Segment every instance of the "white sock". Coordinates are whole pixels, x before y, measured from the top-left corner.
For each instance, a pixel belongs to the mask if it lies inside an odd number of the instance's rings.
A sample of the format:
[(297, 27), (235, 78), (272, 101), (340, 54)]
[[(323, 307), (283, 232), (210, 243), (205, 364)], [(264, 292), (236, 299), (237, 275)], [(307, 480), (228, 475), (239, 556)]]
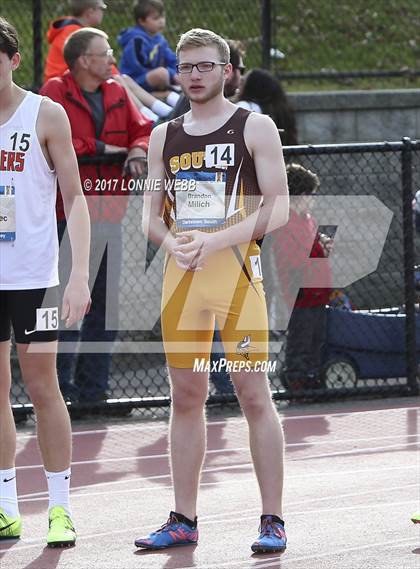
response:
[(69, 500), (69, 493), (71, 473), (71, 468), (61, 472), (49, 472), (45, 470), (45, 474), (47, 479), (49, 496), (49, 509), (55, 506), (61, 506), (66, 510), (69, 515), (71, 515), (71, 510)]
[(166, 98), (166, 103), (172, 107), (176, 107), (175, 106), (180, 96), (180, 94), (173, 91), (172, 90)]
[(4, 510), (6, 514), (14, 518), (19, 516), (18, 502), (17, 499), (16, 476), (16, 469), (14, 468), (4, 470), (0, 470), (0, 507)]
[(159, 116), (152, 111), (152, 110), (145, 106), (144, 106), (140, 108), (140, 112), (145, 116), (151, 120), (155, 122), (159, 119)]
[(161, 117), (165, 117), (169, 115), (172, 111), (172, 107), (167, 104), (164, 102), (158, 99), (156, 99), (151, 107), (151, 110), (155, 113)]

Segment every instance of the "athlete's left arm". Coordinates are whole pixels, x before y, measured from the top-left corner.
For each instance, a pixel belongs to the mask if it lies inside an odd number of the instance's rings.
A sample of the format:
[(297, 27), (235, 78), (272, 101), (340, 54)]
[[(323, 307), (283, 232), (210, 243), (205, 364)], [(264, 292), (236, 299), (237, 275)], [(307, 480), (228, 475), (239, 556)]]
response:
[(180, 261), (188, 264), (192, 267), (198, 267), (208, 255), (225, 248), (243, 243), (248, 243), (252, 240), (257, 239), (287, 223), (289, 212), (289, 203), (287, 179), (280, 137), (277, 128), (272, 119), (265, 115), (251, 113), (246, 122), (244, 133), (244, 138), (255, 165), (259, 188), (263, 199), (262, 204), (256, 211), (240, 222), (225, 229), (211, 234), (195, 230), (182, 233), (190, 237), (190, 242), (176, 247), (174, 252)]
[(37, 134), (47, 160), (56, 171), (64, 206), (72, 251), (72, 270), (63, 298), (62, 319), (66, 321), (67, 328), (82, 319), (90, 305), (90, 296), (88, 284), (90, 237), (90, 223), (87, 205), (81, 186), (77, 160), (72, 142), (70, 123), (64, 110), (60, 105), (48, 99), (43, 99), (37, 123)]
[[(277, 127), (271, 118), (266, 115), (251, 113), (245, 124), (244, 134), (245, 142), (254, 162), (258, 183), (263, 199), (260, 210), (249, 216), (250, 223), (255, 222), (252, 238), (259, 238), (287, 223), (289, 214), (289, 199), (287, 178), (280, 136)], [(231, 231), (233, 240), (236, 232)], [(236, 239), (241, 235), (239, 229)], [(234, 230), (235, 226), (230, 229)]]

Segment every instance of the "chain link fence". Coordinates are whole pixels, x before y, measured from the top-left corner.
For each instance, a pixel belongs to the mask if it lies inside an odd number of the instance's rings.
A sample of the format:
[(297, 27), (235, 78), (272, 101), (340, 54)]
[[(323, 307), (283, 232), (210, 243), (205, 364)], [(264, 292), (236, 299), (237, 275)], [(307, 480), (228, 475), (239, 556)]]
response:
[[(303, 165), (318, 175), (321, 185), (313, 206), (313, 215), (321, 229), (335, 239), (332, 259), (332, 288), (344, 301), (327, 310), (327, 333), (323, 350), (321, 372), (317, 384), (291, 388), (284, 380), (283, 367), (287, 334), (275, 240), (269, 235), (262, 244), (262, 261), (270, 327), (270, 361), (276, 366), (268, 373), (274, 399), (328, 400), (332, 398), (369, 395), (413, 394), (417, 392), (417, 371), (420, 360), (420, 314), (415, 312), (414, 264), (419, 263), (419, 249), (415, 254), (411, 203), (414, 191), (420, 187), (420, 143), (406, 140), (398, 143), (285, 147), (285, 160)], [(95, 322), (80, 345), (63, 331), (61, 338), (59, 362), (60, 382), (74, 413), (102, 409), (109, 413), (123, 414), (136, 407), (144, 414), (170, 404), (170, 390), (162, 344), (159, 318), (164, 254), (146, 243), (141, 232), (142, 194), (138, 190), (130, 195), (122, 227), (93, 227), (95, 274), (105, 270), (108, 291), (98, 288), (97, 299), (102, 302), (108, 293), (113, 304), (118, 297), (118, 314), (110, 317), (111, 336), (103, 337), (103, 323)], [(209, 403), (229, 404), (237, 400), (228, 378), (213, 374), (211, 378)], [(12, 400), (17, 414), (30, 412), (30, 405), (14, 358)], [(105, 383), (98, 380), (106, 365), (110, 366)], [(100, 263), (106, 250), (108, 269)], [(88, 388), (93, 388), (97, 396), (89, 397)], [(63, 244), (60, 250), (60, 263), (65, 252)], [(352, 310), (344, 309), (349, 301)]]
[[(332, 2), (328, 0), (303, 0), (296, 2), (289, 0), (217, 0), (211, 3), (204, 1), (166, 0), (166, 29), (164, 34), (173, 49), (181, 33), (192, 27), (210, 28), (227, 38), (241, 40), (246, 48), (246, 64), (248, 68), (264, 66), (270, 68), (285, 80), (322, 78), (333, 82), (358, 77), (381, 77), (404, 76), (416, 87), (416, 78), (420, 73), (420, 45), (418, 39), (418, 30), (420, 23), (420, 3), (416, 0), (390, 0), (386, 1), (365, 0)], [(16, 80), (23, 85), (39, 87), (42, 82), (43, 66), (47, 51), (46, 33), (51, 20), (69, 13), (66, 1), (42, 0), (1, 0), (1, 14), (17, 26), (21, 39), (23, 61), (20, 69), (16, 74)], [(102, 27), (108, 33), (118, 61), (121, 51), (116, 40), (118, 34), (123, 28), (134, 25), (131, 0), (109, 0)]]

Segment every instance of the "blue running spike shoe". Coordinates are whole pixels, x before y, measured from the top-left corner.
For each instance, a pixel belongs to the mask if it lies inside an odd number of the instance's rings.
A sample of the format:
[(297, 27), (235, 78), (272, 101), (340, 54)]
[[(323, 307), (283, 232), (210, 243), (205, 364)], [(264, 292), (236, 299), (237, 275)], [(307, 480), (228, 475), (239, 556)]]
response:
[(272, 519), (272, 516), (262, 516), (259, 530), (260, 532), (259, 538), (252, 544), (251, 548), (254, 553), (266, 553), (281, 552), (285, 550), (287, 541), (284, 526), (280, 523)]
[(135, 540), (135, 546), (141, 548), (152, 550), (162, 549), (175, 546), (181, 546), (197, 544), (198, 538), (198, 532), (197, 527), (193, 528), (178, 519), (177, 513), (171, 511), (168, 521), (158, 530), (149, 534), (149, 536), (145, 538), (139, 538)]

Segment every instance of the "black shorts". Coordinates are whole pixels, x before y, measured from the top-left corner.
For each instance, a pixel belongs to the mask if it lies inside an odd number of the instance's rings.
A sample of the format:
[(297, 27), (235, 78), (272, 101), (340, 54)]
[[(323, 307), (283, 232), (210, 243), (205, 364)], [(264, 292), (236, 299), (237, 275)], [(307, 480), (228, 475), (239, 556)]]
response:
[(38, 289), (7, 291), (0, 290), (0, 341), (8, 341), (11, 336), (11, 327), (13, 327), (16, 343), (27, 344), (34, 342), (50, 342), (58, 339), (59, 319), (59, 302), (58, 287)]

